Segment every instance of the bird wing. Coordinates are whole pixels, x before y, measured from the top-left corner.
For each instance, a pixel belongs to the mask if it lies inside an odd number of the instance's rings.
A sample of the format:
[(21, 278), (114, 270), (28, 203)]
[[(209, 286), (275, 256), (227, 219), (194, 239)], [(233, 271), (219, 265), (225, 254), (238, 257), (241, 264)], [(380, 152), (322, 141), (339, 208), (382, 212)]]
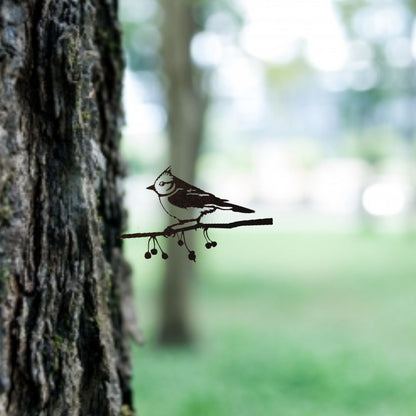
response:
[(176, 186), (177, 184), (177, 189), (172, 195), (168, 197), (169, 202), (176, 206), (183, 208), (202, 208), (208, 206), (221, 206), (228, 200), (221, 199), (210, 193), (204, 191), (181, 180), (178, 180)]

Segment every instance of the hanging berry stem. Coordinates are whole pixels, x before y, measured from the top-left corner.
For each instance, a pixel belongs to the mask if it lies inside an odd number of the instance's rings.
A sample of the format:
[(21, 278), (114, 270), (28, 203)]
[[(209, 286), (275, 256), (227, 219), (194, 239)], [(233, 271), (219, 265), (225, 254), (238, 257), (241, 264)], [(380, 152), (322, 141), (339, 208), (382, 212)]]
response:
[(154, 240), (159, 248), (161, 252), (161, 254), (163, 259), (167, 259), (168, 258), (168, 254), (165, 252), (163, 250), (157, 239), (157, 237), (154, 237)]

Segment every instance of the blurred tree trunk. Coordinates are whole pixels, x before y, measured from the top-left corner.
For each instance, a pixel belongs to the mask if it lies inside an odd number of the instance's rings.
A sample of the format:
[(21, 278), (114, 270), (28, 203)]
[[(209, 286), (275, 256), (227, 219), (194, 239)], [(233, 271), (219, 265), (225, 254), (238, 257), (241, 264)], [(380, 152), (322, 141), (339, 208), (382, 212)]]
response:
[[(160, 0), (164, 18), (162, 26), (162, 54), (167, 91), (168, 123), (168, 131), (170, 142), (170, 162), (176, 175), (193, 184), (195, 176), (195, 165), (202, 138), (204, 118), (207, 100), (202, 88), (201, 75), (192, 62), (190, 54), (190, 47), (191, 41), (196, 31), (194, 16), (196, 2), (189, 0)], [(174, 239), (169, 239), (169, 253), (173, 253), (168, 262), (163, 284), (161, 304), (161, 325), (159, 339), (162, 344), (187, 344), (192, 338), (189, 309), (190, 305), (189, 289), (193, 273), (193, 265), (183, 253), (183, 249), (179, 249)]]
[(126, 336), (127, 328), (121, 309), (124, 293), (129, 292), (129, 268), (122, 255), (121, 240), (117, 240), (125, 219), (119, 182), (123, 170), (119, 155), (120, 99), (123, 64), (117, 18), (116, 1), (92, 0), (32, 0), (28, 1), (2, 0), (0, 6), (0, 415), (18, 416), (33, 415), (131, 415), (130, 366)]

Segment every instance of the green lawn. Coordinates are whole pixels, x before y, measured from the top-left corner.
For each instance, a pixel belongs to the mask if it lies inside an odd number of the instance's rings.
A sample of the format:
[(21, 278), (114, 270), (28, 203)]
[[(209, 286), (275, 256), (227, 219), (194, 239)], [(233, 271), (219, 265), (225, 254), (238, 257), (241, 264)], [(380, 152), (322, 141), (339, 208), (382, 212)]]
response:
[(261, 233), (246, 229), (211, 233), (219, 243), (217, 248), (207, 251), (200, 242), (197, 247), (198, 273), (195, 282), (194, 320), (199, 340), (192, 349), (161, 350), (153, 342), (156, 323), (157, 293), (162, 262), (159, 257), (146, 262), (144, 258), (145, 240), (128, 241), (127, 252), (135, 271), (135, 286), (143, 332), (148, 342), (144, 347), (133, 347), (135, 404), (140, 416), (258, 416), (325, 415), (406, 416), (416, 414), (416, 240), (393, 234), (374, 235)]

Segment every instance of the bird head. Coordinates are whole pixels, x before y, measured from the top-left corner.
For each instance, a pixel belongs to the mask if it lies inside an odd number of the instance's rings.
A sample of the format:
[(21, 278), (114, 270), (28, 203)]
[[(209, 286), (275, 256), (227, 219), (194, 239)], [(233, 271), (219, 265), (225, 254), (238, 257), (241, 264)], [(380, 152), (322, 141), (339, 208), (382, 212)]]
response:
[(171, 171), (171, 167), (169, 167), (159, 175), (152, 186), (147, 187), (147, 189), (155, 191), (159, 196), (162, 196), (167, 195), (173, 192), (175, 188), (174, 176), (172, 175)]

